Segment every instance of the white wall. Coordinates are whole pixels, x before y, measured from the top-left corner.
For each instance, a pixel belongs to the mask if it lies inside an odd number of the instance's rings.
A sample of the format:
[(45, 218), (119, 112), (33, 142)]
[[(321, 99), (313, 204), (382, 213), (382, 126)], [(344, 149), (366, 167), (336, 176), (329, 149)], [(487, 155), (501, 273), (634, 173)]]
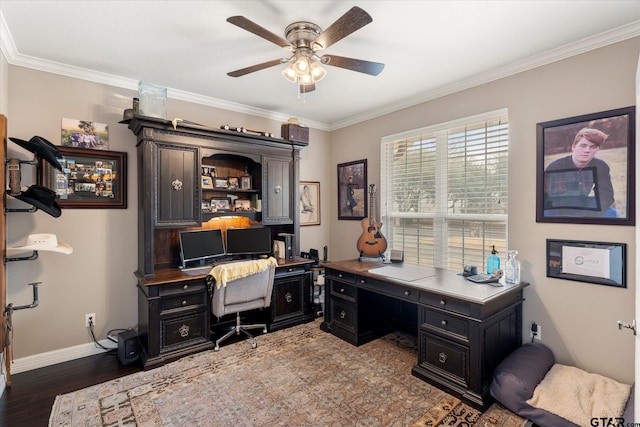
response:
[[(629, 383), (633, 381), (634, 355), (632, 335), (625, 331), (618, 331), (616, 321), (620, 319), (632, 319), (634, 314), (633, 302), (636, 289), (634, 231), (632, 227), (616, 226), (545, 224), (535, 222), (536, 184), (536, 123), (635, 105), (635, 72), (640, 43), (640, 38), (636, 38), (483, 85), (333, 132), (331, 160), (333, 164), (367, 158), (369, 183), (379, 183), (380, 141), (383, 136), (506, 107), (509, 111), (510, 127), (509, 202), (509, 247), (518, 250), (522, 265), (522, 279), (532, 284), (525, 290), (523, 332), (528, 337), (528, 328), (532, 320), (542, 326), (543, 342), (551, 347), (559, 362), (573, 365)], [(545, 264), (547, 238), (602, 241), (627, 243), (627, 289), (547, 278)], [(331, 241), (335, 259), (357, 258), (356, 241), (362, 230), (358, 222), (337, 220), (335, 199), (332, 203)], [(336, 175), (330, 174), (331, 186), (336, 189)]]

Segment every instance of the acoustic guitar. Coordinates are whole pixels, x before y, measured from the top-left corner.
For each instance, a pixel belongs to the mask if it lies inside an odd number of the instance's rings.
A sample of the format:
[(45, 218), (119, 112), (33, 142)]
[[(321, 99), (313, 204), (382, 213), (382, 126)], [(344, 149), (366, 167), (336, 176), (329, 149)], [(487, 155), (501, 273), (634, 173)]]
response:
[(375, 184), (371, 184), (369, 187), (370, 200), (369, 217), (362, 220), (361, 224), (363, 231), (357, 242), (357, 248), (360, 253), (360, 256), (368, 256), (373, 257), (382, 256), (387, 248), (387, 242), (381, 231), (382, 223), (379, 223), (374, 220), (374, 213), (376, 189)]

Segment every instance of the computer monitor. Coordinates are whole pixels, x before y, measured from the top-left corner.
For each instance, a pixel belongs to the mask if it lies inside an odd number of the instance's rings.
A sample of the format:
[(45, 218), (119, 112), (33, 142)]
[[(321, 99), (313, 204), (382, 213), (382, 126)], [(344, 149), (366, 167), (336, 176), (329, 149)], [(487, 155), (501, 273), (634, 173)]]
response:
[(227, 229), (227, 239), (226, 246), (228, 255), (263, 255), (272, 253), (272, 246), (270, 229), (265, 227), (258, 227), (256, 228), (233, 228)]
[(206, 264), (213, 261), (213, 259), (224, 256), (226, 254), (224, 242), (222, 236), (221, 230), (217, 229), (204, 229), (206, 230), (184, 231), (179, 232), (180, 248), (180, 255), (183, 268), (190, 262), (198, 262), (198, 264)]

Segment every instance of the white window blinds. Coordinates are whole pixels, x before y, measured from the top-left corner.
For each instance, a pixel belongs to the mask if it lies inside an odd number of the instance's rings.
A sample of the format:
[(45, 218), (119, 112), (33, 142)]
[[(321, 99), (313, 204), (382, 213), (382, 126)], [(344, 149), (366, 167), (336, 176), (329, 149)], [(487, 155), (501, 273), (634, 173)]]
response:
[(508, 117), (506, 109), (389, 136), (382, 139), (380, 199), (383, 231), (391, 249), (404, 250), (405, 261), (460, 271), (466, 263), (486, 270), (486, 259), (494, 245), (504, 261), (507, 244), (507, 218), (508, 202), (507, 183), (508, 161)]

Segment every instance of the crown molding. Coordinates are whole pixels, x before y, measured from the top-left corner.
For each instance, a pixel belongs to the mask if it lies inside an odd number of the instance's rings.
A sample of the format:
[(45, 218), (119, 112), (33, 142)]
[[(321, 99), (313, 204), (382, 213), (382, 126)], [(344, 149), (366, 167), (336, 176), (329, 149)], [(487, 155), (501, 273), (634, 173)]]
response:
[(369, 120), (445, 96), (539, 67), (590, 51), (635, 37), (640, 36), (640, 19), (631, 23), (600, 34), (571, 43), (513, 63), (509, 65), (450, 84), (435, 89), (388, 105), (382, 108), (368, 111), (361, 114), (355, 115), (341, 121), (331, 123), (330, 131), (335, 130)]

